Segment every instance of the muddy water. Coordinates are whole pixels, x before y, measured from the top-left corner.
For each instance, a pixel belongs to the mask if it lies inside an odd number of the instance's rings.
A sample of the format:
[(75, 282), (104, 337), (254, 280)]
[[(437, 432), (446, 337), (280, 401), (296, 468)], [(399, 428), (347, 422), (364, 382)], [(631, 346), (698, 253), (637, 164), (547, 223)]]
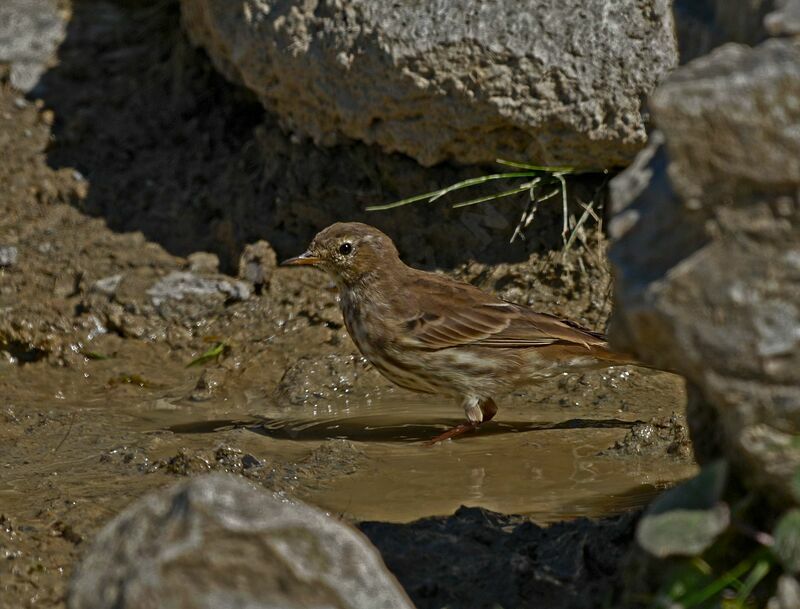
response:
[(278, 490), (285, 490), (348, 518), (403, 522), (431, 515), (451, 513), (461, 505), (480, 506), (504, 513), (530, 514), (538, 522), (605, 515), (645, 504), (658, 490), (693, 473), (694, 466), (686, 460), (617, 454), (611, 449), (637, 422), (668, 414), (680, 407), (681, 383), (669, 375), (612, 370), (574, 384), (572, 376), (553, 380), (528, 392), (504, 397), (498, 417), (475, 434), (427, 448), (421, 442), (460, 422), (460, 410), (450, 401), (424, 398), (387, 387), (361, 388), (357, 395), (342, 395), (291, 408), (241, 378), (227, 382), (224, 393), (203, 402), (190, 398), (202, 371), (167, 353), (156, 358), (147, 344), (123, 341), (115, 359), (89, 362), (81, 371), (48, 367), (44, 375), (43, 364), (0, 367), (0, 389), (12, 398), (4, 413), (12, 433), (0, 450), (6, 470), (0, 478), (0, 502), (6, 512), (34, 518), (44, 504), (67, 500), (101, 518), (109, 516), (135, 496), (174, 474), (189, 474), (211, 469), (230, 469), (230, 462), (214, 452), (221, 446), (238, 455), (237, 467), (247, 469), (248, 476)]

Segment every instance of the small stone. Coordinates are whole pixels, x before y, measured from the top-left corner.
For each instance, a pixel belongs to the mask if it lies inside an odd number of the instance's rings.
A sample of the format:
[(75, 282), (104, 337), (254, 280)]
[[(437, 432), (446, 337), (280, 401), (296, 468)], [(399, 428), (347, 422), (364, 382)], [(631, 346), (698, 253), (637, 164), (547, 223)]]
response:
[(255, 243), (246, 245), (240, 257), (239, 264), (239, 277), (253, 284), (258, 290), (268, 285), (277, 263), (277, 258), (275, 252), (268, 242), (262, 240)]
[(5, 268), (13, 266), (17, 263), (18, 255), (18, 251), (16, 247), (12, 246), (0, 246), (0, 268)]
[(207, 274), (215, 274), (219, 272), (219, 259), (217, 255), (209, 252), (194, 252), (188, 256), (189, 270), (194, 273)]
[(196, 401), (204, 401), (213, 397), (222, 386), (227, 374), (226, 370), (222, 368), (205, 368), (197, 382), (194, 390), (191, 395), (191, 400)]
[(146, 291), (155, 306), (159, 306), (167, 300), (180, 300), (188, 296), (206, 296), (221, 293), (231, 300), (246, 300), (250, 295), (250, 290), (247, 285), (242, 282), (230, 280), (201, 277), (191, 272), (173, 271)]
[(262, 465), (261, 461), (257, 459), (257, 458), (250, 454), (246, 454), (242, 456), (241, 461), (242, 467), (245, 469), (249, 469), (255, 467), (259, 467)]
[(116, 274), (98, 280), (92, 284), (91, 291), (103, 294), (109, 297), (114, 296), (123, 277), (122, 274)]

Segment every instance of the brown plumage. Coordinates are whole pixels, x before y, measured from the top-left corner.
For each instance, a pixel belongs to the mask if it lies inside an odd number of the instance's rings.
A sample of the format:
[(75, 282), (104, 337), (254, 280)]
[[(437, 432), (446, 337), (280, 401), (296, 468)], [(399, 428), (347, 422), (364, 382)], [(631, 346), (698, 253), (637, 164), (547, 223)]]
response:
[(444, 276), (411, 268), (402, 262), (391, 239), (375, 228), (361, 223), (337, 223), (319, 232), (306, 252), (285, 262), (290, 265), (315, 265), (330, 274), (339, 287), (341, 308), (347, 330), (359, 350), (374, 367), (393, 383), (413, 391), (454, 397), (460, 400), (468, 421), (434, 438), (434, 442), (459, 435), (492, 418), (497, 410), (493, 395), (571, 369), (609, 366), (628, 363), (628, 358), (610, 351), (603, 335), (583, 328), (572, 322), (500, 299), (469, 284)]

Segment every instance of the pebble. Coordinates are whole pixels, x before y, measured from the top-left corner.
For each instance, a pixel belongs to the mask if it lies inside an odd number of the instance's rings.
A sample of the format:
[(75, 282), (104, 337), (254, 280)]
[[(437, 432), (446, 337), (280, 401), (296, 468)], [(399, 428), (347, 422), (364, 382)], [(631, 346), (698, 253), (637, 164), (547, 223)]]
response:
[(221, 293), (233, 300), (247, 300), (250, 296), (250, 290), (247, 285), (240, 281), (201, 277), (192, 273), (174, 271), (154, 284), (147, 292), (156, 307), (168, 299), (181, 300), (186, 296), (191, 295), (202, 297), (216, 293)]
[(123, 277), (122, 274), (117, 274), (105, 277), (94, 282), (91, 287), (91, 291), (103, 294), (110, 297), (114, 295)]
[(212, 253), (200, 251), (190, 254), (187, 259), (190, 272), (202, 274), (216, 274), (219, 270), (219, 259), (217, 255)]
[(255, 243), (246, 245), (240, 257), (239, 264), (239, 277), (251, 283), (258, 289), (263, 286), (268, 285), (277, 264), (277, 259), (276, 254), (268, 242), (262, 240)]
[(0, 268), (7, 268), (16, 265), (18, 257), (18, 251), (16, 247), (12, 246), (0, 246)]

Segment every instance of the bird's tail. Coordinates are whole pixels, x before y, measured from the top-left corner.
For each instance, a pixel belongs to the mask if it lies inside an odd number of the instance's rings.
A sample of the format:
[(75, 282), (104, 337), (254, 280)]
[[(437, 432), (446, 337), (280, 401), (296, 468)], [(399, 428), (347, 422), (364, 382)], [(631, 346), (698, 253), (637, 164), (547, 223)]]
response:
[(638, 359), (634, 355), (626, 353), (615, 351), (609, 348), (607, 344), (598, 348), (593, 348), (593, 355), (604, 364), (608, 366), (618, 366), (629, 365), (641, 368), (657, 371), (674, 373), (674, 371), (643, 362)]

